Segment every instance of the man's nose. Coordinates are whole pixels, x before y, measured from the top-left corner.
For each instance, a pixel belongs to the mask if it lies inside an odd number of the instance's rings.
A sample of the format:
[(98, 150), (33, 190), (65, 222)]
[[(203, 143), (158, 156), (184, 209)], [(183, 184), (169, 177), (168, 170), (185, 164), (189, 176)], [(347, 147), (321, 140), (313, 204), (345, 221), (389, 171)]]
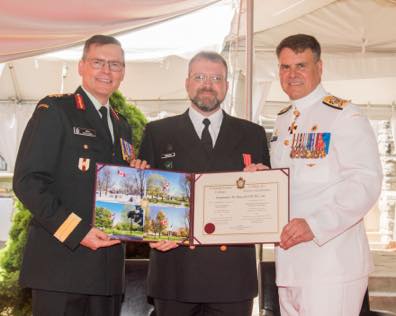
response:
[(202, 85), (205, 86), (212, 86), (213, 82), (212, 82), (211, 78), (207, 77), (202, 81)]
[(291, 67), (289, 71), (289, 77), (293, 77), (292, 78), (296, 77), (297, 71), (295, 68)]

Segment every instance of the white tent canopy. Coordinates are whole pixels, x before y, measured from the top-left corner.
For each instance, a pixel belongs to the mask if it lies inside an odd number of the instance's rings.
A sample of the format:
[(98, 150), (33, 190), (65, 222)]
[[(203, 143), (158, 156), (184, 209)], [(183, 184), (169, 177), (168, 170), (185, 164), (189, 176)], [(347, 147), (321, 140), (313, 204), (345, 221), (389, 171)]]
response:
[[(281, 92), (277, 83), (277, 64), (274, 52), (279, 41), (287, 35), (301, 32), (315, 35), (322, 44), (324, 64), (324, 80), (334, 93), (362, 104), (391, 104), (396, 101), (396, 89), (388, 89), (396, 84), (396, 26), (396, 5), (394, 0), (255, 0), (254, 5), (254, 78), (256, 87), (262, 87), (264, 82), (270, 87), (266, 101), (286, 101), (286, 96)], [(73, 90), (80, 80), (76, 74), (75, 62), (82, 50), (79, 46), (72, 56), (60, 58), (50, 54), (38, 58), (14, 60), (18, 58), (80, 43), (94, 33), (115, 33), (165, 20), (177, 15), (181, 15), (214, 3), (232, 6), (249, 0), (178, 0), (163, 0), (141, 1), (135, 0), (89, 1), (59, 1), (55, 4), (46, 0), (36, 0), (32, 3), (12, 0), (3, 0), (0, 5), (0, 62), (8, 60), (12, 63), (0, 65), (0, 100), (35, 101), (45, 94)], [(144, 33), (130, 40), (126, 39), (122, 43), (129, 46), (126, 53), (131, 55), (126, 80), (121, 89), (131, 100), (172, 100), (185, 98), (183, 83), (185, 75), (186, 60), (182, 58), (201, 48), (219, 49), (223, 43), (220, 38), (216, 38), (217, 46), (194, 45), (195, 39), (201, 35), (207, 37), (220, 27), (228, 27), (229, 16), (218, 15), (202, 17), (200, 21), (181, 24), (173, 33), (181, 33), (181, 37), (171, 38), (166, 35), (172, 32), (163, 22), (148, 36)], [(228, 37), (233, 72), (244, 74), (244, 48), (241, 44), (244, 39), (244, 8), (235, 19), (233, 31)], [(202, 29), (201, 33), (188, 33), (192, 24)], [(152, 45), (140, 45), (144, 37), (150, 37)], [(182, 44), (191, 48), (189, 52), (179, 50)], [(213, 31), (203, 28), (209, 24)]]
[[(5, 146), (14, 146), (9, 152), (15, 152), (26, 121), (26, 104), (31, 109), (38, 100), (49, 93), (72, 92), (80, 82), (76, 69), (82, 47), (77, 47), (62, 55), (48, 52), (80, 43), (93, 34), (98, 33), (108, 34), (123, 33), (120, 37), (127, 54), (127, 71), (121, 90), (127, 98), (134, 101), (151, 117), (159, 117), (164, 110), (169, 114), (181, 113), (187, 104), (184, 87), (188, 58), (199, 49), (212, 49), (220, 51), (223, 46), (223, 36), (227, 33), (234, 7), (242, 6), (235, 17), (223, 53), (227, 58), (232, 72), (231, 96), (227, 99), (226, 108), (243, 117), (243, 102), (245, 70), (244, 21), (246, 0), (141, 0), (83, 1), (75, 0), (50, 2), (46, 0), (37, 0), (30, 2), (19, 0), (2, 0), (0, 4), (0, 63), (0, 97), (0, 120), (7, 124), (0, 124), (0, 149)], [(294, 33), (307, 33), (316, 36), (322, 45), (324, 65), (324, 85), (331, 93), (363, 105), (369, 104), (368, 113), (373, 118), (390, 117), (396, 98), (396, 0), (255, 0), (254, 6), (253, 95), (254, 119), (268, 124), (287, 100), (278, 83), (275, 48), (281, 39)], [(197, 9), (217, 7), (211, 15), (205, 10), (202, 16)], [(180, 15), (186, 20), (182, 24), (171, 18)], [(139, 28), (127, 37), (125, 31)], [(162, 20), (157, 26), (146, 26)], [(5, 160), (13, 161), (13, 153)], [(47, 55), (33, 56), (44, 51)], [(176, 30), (169, 27), (172, 23), (176, 26)], [(151, 38), (147, 45), (142, 42)], [(212, 37), (220, 29), (219, 35)], [(189, 18), (196, 15), (196, 19)]]
[(0, 56), (0, 62), (40, 54), (80, 43), (94, 34), (114, 34), (124, 32), (191, 12), (220, 0), (152, 0), (148, 1), (142, 0), (106, 0), (102, 1), (90, 0), (72, 0), (64, 1), (38, 0), (33, 1), (13, 0), (2, 0), (0, 4), (0, 39), (1, 43)]
[[(117, 35), (124, 49), (127, 62), (125, 79), (120, 88), (126, 97), (132, 100), (185, 99), (184, 82), (187, 61), (197, 50), (206, 49), (221, 51), (224, 38), (229, 32), (233, 13), (233, 0), (213, 1), (168, 1), (130, 1), (136, 8), (140, 4), (149, 2), (154, 12), (164, 7), (166, 2), (182, 12), (193, 7), (195, 11), (170, 20), (153, 25), (130, 32)], [(69, 49), (26, 58), (8, 61), (0, 67), (0, 101), (35, 102), (47, 94), (69, 92), (74, 91), (81, 81), (77, 73), (77, 62), (81, 58), (82, 46), (79, 45)], [(18, 56), (29, 53), (26, 51), (17, 51), (18, 45), (13, 45), (14, 52), (6, 55)], [(52, 44), (41, 49), (46, 51), (51, 50)], [(159, 9), (155, 9), (155, 3), (161, 4)], [(51, 33), (49, 29), (41, 31)], [(75, 10), (79, 9), (76, 3)], [(0, 59), (2, 55), (0, 47)], [(212, 3), (211, 7), (206, 5)]]
[[(287, 97), (281, 90), (277, 76), (277, 61), (275, 57), (275, 49), (280, 40), (292, 34), (303, 33), (314, 35), (322, 45), (322, 58), (324, 62), (324, 85), (330, 92), (359, 104), (371, 104), (371, 110), (376, 107), (380, 112), (384, 112), (383, 108), (387, 107), (389, 116), (390, 105), (396, 104), (396, 0), (328, 0), (306, 1), (286, 0), (282, 1), (272, 0), (254, 2), (254, 86), (258, 88), (252, 91), (256, 100), (262, 100), (261, 104), (257, 102), (252, 106), (256, 107), (255, 112), (273, 117), (278, 106), (271, 110), (271, 104), (287, 101)], [(237, 57), (235, 63), (242, 66), (238, 69), (243, 73), (244, 48), (243, 42), (239, 40), (231, 49)]]
[[(68, 46), (84, 40), (93, 34), (100, 33), (113, 33), (138, 27), (136, 31), (117, 35), (125, 50), (127, 62), (125, 79), (119, 88), (128, 99), (143, 100), (150, 110), (146, 114), (155, 116), (164, 109), (164, 103), (158, 104), (157, 100), (165, 100), (165, 108), (172, 113), (179, 113), (186, 107), (184, 85), (184, 79), (186, 74), (187, 60), (194, 52), (203, 48), (221, 51), (224, 38), (229, 32), (233, 13), (233, 0), (183, 0), (163, 0), (141, 1), (136, 0), (91, 1), (69, 1), (57, 2), (56, 6), (44, 0), (37, 0), (33, 3), (24, 5), (6, 0), (1, 3), (0, 20), (0, 60), (8, 61), (0, 65), (0, 155), (8, 162), (7, 170), (12, 172), (20, 137), (37, 101), (46, 95), (54, 93), (73, 92), (82, 81), (77, 72), (77, 64), (82, 52), (82, 45), (60, 52), (51, 52), (56, 47)], [(21, 58), (39, 52), (47, 52), (47, 54)], [(151, 23), (151, 26), (139, 27)], [(180, 15), (173, 19), (169, 18)]]

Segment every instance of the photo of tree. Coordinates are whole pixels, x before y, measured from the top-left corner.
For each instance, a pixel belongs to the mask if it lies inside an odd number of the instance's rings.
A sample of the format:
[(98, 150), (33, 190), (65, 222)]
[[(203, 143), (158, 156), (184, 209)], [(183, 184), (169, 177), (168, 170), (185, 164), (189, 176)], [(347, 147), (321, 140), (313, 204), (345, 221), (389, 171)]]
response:
[(164, 240), (183, 241), (187, 239), (189, 234), (190, 190), (190, 174), (148, 169), (144, 170), (121, 166), (97, 164), (97, 169), (95, 203), (95, 226), (116, 238), (127, 241), (153, 241)]

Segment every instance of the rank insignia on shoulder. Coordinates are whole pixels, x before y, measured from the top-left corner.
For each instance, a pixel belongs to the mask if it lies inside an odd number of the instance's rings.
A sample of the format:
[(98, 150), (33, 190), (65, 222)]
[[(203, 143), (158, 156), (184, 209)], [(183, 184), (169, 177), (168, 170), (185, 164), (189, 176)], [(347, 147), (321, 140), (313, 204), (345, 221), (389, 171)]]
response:
[(69, 93), (61, 94), (63, 93), (55, 93), (57, 94), (52, 94), (48, 95), (48, 97), (57, 98), (68, 97), (73, 95)]
[(47, 104), (41, 103), (43, 104), (39, 104), (37, 107), (37, 111), (39, 109), (48, 109), (49, 107), (49, 105)]
[(86, 110), (86, 106), (84, 102), (83, 98), (80, 94), (76, 93), (74, 96), (75, 100), (75, 105), (78, 110), (84, 111)]
[(292, 107), (292, 105), (290, 105), (282, 109), (281, 110), (278, 114), (279, 115), (281, 115), (289, 111)]
[(350, 102), (347, 100), (341, 99), (337, 97), (330, 95), (327, 96), (322, 99), (323, 104), (339, 110), (343, 110), (343, 108)]

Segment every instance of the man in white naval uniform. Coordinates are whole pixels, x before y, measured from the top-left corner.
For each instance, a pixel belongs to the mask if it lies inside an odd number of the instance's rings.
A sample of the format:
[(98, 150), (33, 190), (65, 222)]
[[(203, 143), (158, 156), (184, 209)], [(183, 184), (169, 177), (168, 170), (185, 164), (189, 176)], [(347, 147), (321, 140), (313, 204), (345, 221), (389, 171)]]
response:
[(271, 167), (276, 168), (290, 167), (290, 222), (283, 228), (280, 244), (276, 251), (277, 284), (279, 288), (281, 312), (282, 316), (355, 316), (359, 314), (368, 282), (368, 275), (372, 270), (372, 262), (364, 226), (363, 218), (379, 197), (382, 179), (382, 171), (376, 139), (369, 122), (356, 106), (344, 100), (329, 95), (320, 84), (322, 71), (321, 51), (319, 43), (314, 37), (302, 34), (286, 37), (277, 47), (280, 81), (283, 89), (293, 103), (278, 114), (271, 142)]

